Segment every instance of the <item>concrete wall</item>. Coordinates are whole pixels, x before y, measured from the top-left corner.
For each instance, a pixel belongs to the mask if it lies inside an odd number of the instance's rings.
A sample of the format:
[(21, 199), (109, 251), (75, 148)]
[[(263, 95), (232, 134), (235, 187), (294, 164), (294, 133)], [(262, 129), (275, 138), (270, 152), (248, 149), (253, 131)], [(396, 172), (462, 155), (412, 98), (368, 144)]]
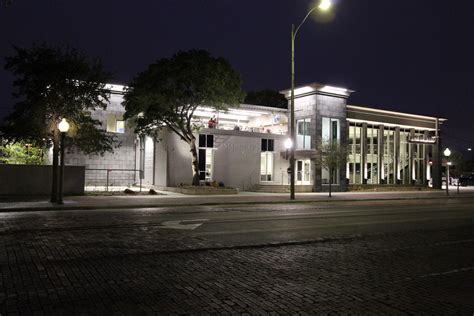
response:
[[(287, 137), (282, 137), (278, 135), (268, 134), (238, 133), (220, 134), (215, 135), (214, 172), (214, 180), (218, 181), (223, 181), (226, 186), (238, 188), (245, 191), (255, 185), (260, 183), (260, 168), (261, 146), (261, 138), (274, 139), (275, 143), (273, 181), (265, 182), (266, 185), (287, 183), (286, 172), (288, 165), (287, 161), (281, 158), (280, 152), (284, 151), (284, 141)], [(283, 171), (285, 179), (282, 179)]]
[[(52, 171), (52, 166), (24, 165), (0, 165), (0, 196), (39, 196), (50, 195), (51, 191)], [(83, 166), (65, 166), (64, 175), (64, 195), (84, 195), (84, 179), (85, 174)]]
[[(284, 142), (287, 136), (264, 133), (255, 133), (240, 131), (230, 131), (211, 129), (203, 129), (200, 134), (214, 134), (214, 155), (213, 180), (223, 183), (227, 186), (246, 190), (260, 183), (261, 138), (274, 139), (275, 143), (273, 181), (264, 184), (288, 184), (286, 171), (288, 167), (288, 163), (280, 153), (284, 151)], [(160, 141), (156, 143), (155, 170), (155, 184), (161, 186), (178, 186), (182, 184), (192, 184), (192, 158), (188, 144), (174, 134), (165, 131), (160, 134)]]
[[(162, 137), (167, 139), (167, 166), (168, 164), (166, 179), (167, 177), (167, 186), (179, 186), (181, 183), (189, 185), (192, 183), (192, 157), (189, 145), (184, 141), (179, 138), (176, 134), (165, 132)], [(163, 164), (163, 161), (155, 161), (155, 165)], [(163, 178), (163, 175), (159, 176)]]
[(146, 137), (145, 139), (144, 168), (144, 179), (143, 183), (146, 184), (153, 185), (155, 181), (154, 180), (154, 159), (155, 149), (154, 142), (153, 138), (149, 137)]
[[(85, 166), (86, 170), (85, 181), (86, 185), (91, 186), (105, 186), (107, 178), (107, 169), (135, 169), (136, 136), (133, 130), (125, 124), (125, 133), (113, 133), (116, 137), (119, 147), (114, 149), (114, 153), (106, 153), (103, 155), (86, 155), (80, 152), (72, 150), (67, 152), (65, 161), (66, 165)], [(92, 117), (101, 121), (103, 130), (107, 128), (107, 118), (111, 116), (121, 118), (125, 111), (121, 104), (123, 97), (117, 94), (112, 94), (106, 110), (97, 110), (92, 112)], [(109, 185), (128, 186), (138, 181), (138, 172), (120, 170), (113, 170), (109, 172)], [(103, 169), (101, 170), (89, 170), (91, 169)]]

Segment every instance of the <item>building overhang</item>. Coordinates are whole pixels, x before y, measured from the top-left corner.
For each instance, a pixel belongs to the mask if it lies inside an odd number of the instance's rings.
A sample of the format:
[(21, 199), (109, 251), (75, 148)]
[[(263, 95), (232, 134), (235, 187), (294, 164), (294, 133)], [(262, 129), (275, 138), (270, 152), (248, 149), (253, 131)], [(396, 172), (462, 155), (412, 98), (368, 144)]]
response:
[[(354, 92), (354, 90), (350, 90), (345, 88), (328, 85), (317, 83), (311, 83), (306, 85), (295, 87), (294, 92), (295, 98), (297, 98), (316, 94), (327, 95), (342, 98), (349, 98), (350, 94)], [(278, 91), (282, 94), (288, 99), (292, 98), (291, 97), (291, 89)]]
[(347, 112), (347, 120), (351, 122), (362, 123), (366, 123), (376, 125), (381, 125), (405, 128), (409, 128), (429, 130), (436, 130), (436, 124), (442, 125), (448, 119), (400, 112), (376, 109), (372, 108), (349, 105), (346, 106)]

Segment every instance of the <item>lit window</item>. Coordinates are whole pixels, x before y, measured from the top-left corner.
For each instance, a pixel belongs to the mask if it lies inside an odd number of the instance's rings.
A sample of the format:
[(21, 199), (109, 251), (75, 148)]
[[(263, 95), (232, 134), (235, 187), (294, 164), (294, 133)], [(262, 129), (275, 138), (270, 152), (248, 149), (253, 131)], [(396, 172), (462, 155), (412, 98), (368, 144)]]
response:
[(274, 139), (261, 139), (261, 166), (260, 171), (261, 181), (273, 181), (274, 158)]
[(340, 137), (340, 120), (326, 117), (322, 117), (322, 141), (326, 143), (330, 141), (330, 140), (335, 141), (333, 140), (339, 141)]
[(212, 148), (214, 147), (214, 135), (200, 134), (199, 137), (199, 153), (198, 151), (199, 176), (200, 180), (205, 181), (213, 181), (212, 175), (213, 171), (213, 156), (214, 152)]
[(125, 131), (125, 122), (122, 120), (117, 120), (116, 123), (116, 133), (124, 133)]
[(107, 115), (106, 122), (106, 131), (112, 133), (125, 133), (125, 122), (122, 117), (121, 115), (111, 113)]
[(307, 119), (296, 120), (297, 135), (296, 148), (299, 149), (310, 149), (311, 147), (310, 125), (311, 119), (309, 118), (305, 118)]

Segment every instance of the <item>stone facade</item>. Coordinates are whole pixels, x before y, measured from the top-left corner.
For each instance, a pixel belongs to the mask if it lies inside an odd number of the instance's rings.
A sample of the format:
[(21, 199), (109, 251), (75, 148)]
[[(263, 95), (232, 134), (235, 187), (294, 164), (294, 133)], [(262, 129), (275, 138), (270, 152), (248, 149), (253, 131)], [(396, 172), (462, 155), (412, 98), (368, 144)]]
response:
[[(108, 177), (108, 185), (113, 186), (129, 186), (139, 181), (139, 173), (134, 171), (136, 163), (136, 155), (137, 147), (136, 136), (133, 130), (125, 124), (124, 134), (111, 131), (116, 137), (118, 147), (114, 149), (114, 153), (106, 153), (103, 155), (91, 154), (93, 155), (86, 155), (76, 151), (69, 151), (66, 155), (65, 161), (66, 165), (78, 165), (85, 166), (85, 182), (86, 186), (106, 186)], [(102, 128), (109, 130), (112, 128), (112, 122), (116, 122), (116, 120), (121, 120), (125, 111), (122, 105), (122, 95), (118, 94), (112, 94), (110, 98), (110, 102), (106, 110), (96, 110), (91, 113), (92, 117), (102, 122)]]
[[(346, 138), (343, 136), (347, 134), (346, 123), (346, 97), (342, 96), (321, 94), (315, 92), (314, 94), (307, 95), (295, 98), (295, 121), (306, 118), (310, 118), (309, 134), (311, 135), (311, 149), (298, 152), (297, 148), (295, 154), (297, 158), (305, 159), (303, 158), (311, 159), (311, 166), (313, 191), (327, 191), (327, 186), (322, 184), (321, 177), (322, 172), (321, 167), (316, 165), (314, 157), (317, 149), (321, 146), (322, 140), (322, 121), (323, 117), (335, 119), (339, 119), (340, 125), (341, 144), (345, 144)], [(346, 170), (345, 165), (341, 165), (339, 172), (339, 184), (332, 187), (334, 191), (346, 191)]]
[[(162, 130), (158, 138), (138, 137), (127, 125), (120, 123), (125, 111), (121, 103), (123, 99), (121, 92), (112, 95), (108, 109), (93, 111), (92, 116), (102, 122), (103, 128), (116, 135), (120, 145), (113, 153), (107, 153), (102, 156), (68, 153), (66, 160), (67, 165), (83, 165), (86, 169), (85, 185), (105, 186), (108, 180), (108, 185), (127, 186), (140, 183), (164, 187), (192, 183), (192, 160), (189, 145), (180, 139), (177, 135), (166, 130)], [(289, 180), (287, 170), (289, 165), (285, 152), (284, 142), (290, 136), (285, 133), (288, 122), (285, 110), (249, 105), (242, 105), (241, 113), (227, 114), (221, 113), (220, 123), (233, 116), (239, 115), (244, 120), (227, 121), (226, 124), (235, 124), (235, 129), (203, 128), (199, 134), (213, 135), (212, 153), (207, 159), (212, 159), (212, 177), (207, 176), (206, 181), (210, 180), (223, 183), (227, 186), (248, 190), (258, 184), (275, 185), (287, 185)], [(439, 123), (436, 118), (350, 106), (345, 103), (352, 91), (318, 84), (312, 84), (295, 90), (295, 120), (308, 119), (307, 123), (303, 124), (310, 142), (295, 150), (295, 157), (309, 172), (308, 180), (306, 171), (300, 171), (297, 163), (297, 175), (304, 175), (304, 179), (295, 183), (301, 186), (311, 186), (313, 191), (327, 191), (328, 172), (316, 164), (316, 154), (322, 143), (323, 135), (327, 129), (334, 129), (333, 122), (338, 123), (338, 139), (342, 145), (348, 144), (349, 122), (361, 124), (360, 146), (363, 150), (359, 167), (362, 173), (366, 172), (367, 132), (367, 124), (376, 125), (383, 136), (384, 126), (393, 126), (395, 143), (400, 143), (400, 128), (411, 128), (411, 134), (422, 131), (426, 137), (432, 136)], [(332, 185), (333, 191), (345, 191), (349, 180), (348, 167), (345, 163), (339, 166), (337, 184)], [(437, 146), (431, 156), (427, 153), (420, 170), (426, 178), (428, 173), (426, 165), (431, 157), (437, 165), (440, 161)], [(262, 154), (262, 139), (271, 139), (274, 145), (269, 158)], [(380, 172), (384, 162), (383, 153), (384, 139), (379, 135), (377, 145), (379, 156), (378, 167)], [(271, 177), (261, 171), (265, 159), (271, 159)], [(204, 120), (203, 126), (207, 127), (207, 117), (215, 114), (205, 109), (201, 109), (200, 120)], [(392, 175), (400, 171), (392, 166), (398, 166), (398, 153), (393, 153), (394, 164), (390, 166)], [(414, 164), (411, 159), (407, 169), (411, 175)], [(243, 131), (239, 125), (244, 121), (248, 124)], [(281, 92), (289, 98), (290, 94), (287, 90)], [(197, 148), (199, 135), (195, 134)], [(410, 145), (410, 151), (414, 151), (414, 145)], [(323, 121), (331, 123), (325, 126)]]

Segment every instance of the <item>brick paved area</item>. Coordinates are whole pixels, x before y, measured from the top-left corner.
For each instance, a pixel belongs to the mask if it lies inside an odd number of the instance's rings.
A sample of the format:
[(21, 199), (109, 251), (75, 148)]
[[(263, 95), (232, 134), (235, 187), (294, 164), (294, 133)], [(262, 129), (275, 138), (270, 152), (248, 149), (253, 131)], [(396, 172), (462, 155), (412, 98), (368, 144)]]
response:
[(400, 234), (372, 235), (355, 238), (288, 246), (218, 250), (163, 252), (168, 250), (219, 246), (191, 236), (153, 227), (124, 227), (68, 230), (54, 229), (42, 231), (2, 232), (0, 246), (0, 310), (1, 314), (124, 314), (150, 313), (167, 314), (291, 314), (325, 314), (329, 313), (446, 315), (451, 314), (472, 315), (474, 311), (474, 239), (472, 226), (440, 231), (422, 231)]

